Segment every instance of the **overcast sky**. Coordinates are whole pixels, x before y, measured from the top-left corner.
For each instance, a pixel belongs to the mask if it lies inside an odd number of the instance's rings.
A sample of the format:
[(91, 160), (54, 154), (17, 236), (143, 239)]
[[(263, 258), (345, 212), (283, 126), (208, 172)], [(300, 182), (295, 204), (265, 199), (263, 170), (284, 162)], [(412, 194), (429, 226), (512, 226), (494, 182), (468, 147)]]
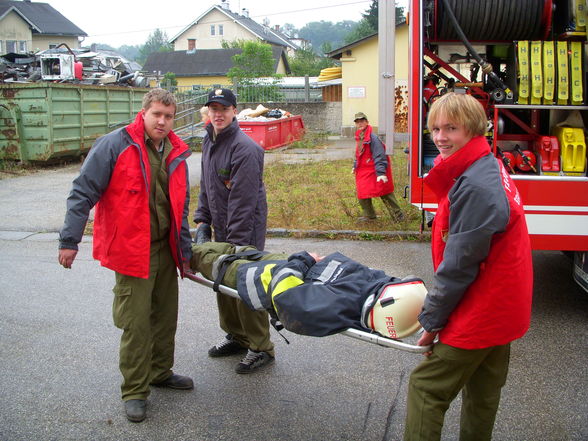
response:
[[(83, 42), (84, 46), (94, 43), (105, 43), (117, 48), (125, 44), (134, 45), (144, 44), (150, 33), (158, 28), (164, 30), (170, 38), (174, 36), (213, 5), (220, 4), (222, 0), (168, 0), (156, 2), (152, 0), (144, 3), (126, 0), (102, 0), (94, 2), (81, 2), (77, 0), (36, 0), (48, 3), (89, 35)], [(296, 0), (292, 1), (276, 0), (229, 0), (231, 11), (238, 12), (244, 8), (248, 9), (251, 18), (260, 23), (267, 17), (271, 26), (290, 23), (299, 28), (312, 21), (330, 21), (334, 23), (345, 20), (359, 21), (363, 12), (369, 8), (372, 0)], [(397, 5), (406, 7), (408, 0), (397, 0)]]

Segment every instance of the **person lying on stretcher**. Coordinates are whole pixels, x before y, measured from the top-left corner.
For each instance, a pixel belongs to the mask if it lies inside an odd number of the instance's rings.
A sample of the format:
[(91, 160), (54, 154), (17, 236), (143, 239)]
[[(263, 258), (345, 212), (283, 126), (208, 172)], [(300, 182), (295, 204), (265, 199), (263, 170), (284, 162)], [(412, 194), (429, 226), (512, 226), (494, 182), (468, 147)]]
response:
[(324, 257), (303, 251), (291, 255), (266, 253), (251, 246), (237, 246), (221, 242), (208, 242), (191, 246), (193, 253), (190, 267), (215, 283), (216, 289), (220, 284), (237, 290), (240, 298), (252, 310), (266, 310), (288, 330), (297, 334), (313, 336), (327, 336), (349, 328), (378, 333), (385, 337), (399, 339), (413, 334), (421, 328), (417, 318), (421, 310), (426, 292), (423, 282), (417, 278), (402, 279), (386, 275), (383, 271), (369, 268), (337, 252)]

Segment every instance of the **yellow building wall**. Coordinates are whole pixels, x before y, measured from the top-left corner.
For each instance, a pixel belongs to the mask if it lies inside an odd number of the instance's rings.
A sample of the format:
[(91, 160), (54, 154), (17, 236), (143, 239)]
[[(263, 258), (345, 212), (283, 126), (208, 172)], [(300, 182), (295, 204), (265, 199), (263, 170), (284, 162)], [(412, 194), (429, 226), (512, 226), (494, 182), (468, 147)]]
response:
[(30, 51), (32, 46), (32, 35), (29, 24), (23, 20), (21, 16), (12, 11), (3, 18), (0, 22), (0, 40), (2, 41), (1, 46), (1, 53), (6, 53), (7, 50), (6, 45), (6, 40), (17, 41), (26, 41), (26, 47), (27, 51)]
[[(225, 76), (216, 76), (214, 77), (176, 77), (177, 82), (177, 86), (179, 90), (183, 89), (190, 88), (194, 85), (201, 85), (205, 86), (220, 85), (226, 86), (231, 84), (229, 79)], [(157, 81), (153, 78), (150, 82), (150, 87), (158, 87)]]
[[(174, 42), (174, 51), (188, 50), (188, 39), (196, 39), (196, 49), (221, 49), (223, 39), (228, 42), (236, 40), (258, 40), (254, 35), (241, 26), (236, 24), (225, 15), (217, 10), (213, 10), (193, 26), (180, 35)], [(219, 25), (223, 25), (223, 35), (219, 35)], [(215, 35), (211, 36), (211, 26), (215, 26)]]
[(32, 44), (33, 44), (32, 50), (36, 52), (37, 51), (45, 50), (49, 49), (49, 45), (58, 45), (64, 43), (68, 45), (71, 49), (76, 49), (80, 48), (79, 38), (76, 36), (40, 36), (34, 35)]
[[(351, 49), (351, 56), (344, 53), (340, 60), (342, 67), (342, 132), (348, 134), (350, 129), (354, 127), (353, 118), (357, 112), (364, 112), (372, 125), (377, 128), (379, 117), (378, 111), (379, 105), (379, 77), (380, 73), (379, 62), (378, 40), (377, 36)], [(406, 88), (408, 76), (408, 26), (403, 25), (396, 28), (395, 33), (395, 82), (396, 87)]]

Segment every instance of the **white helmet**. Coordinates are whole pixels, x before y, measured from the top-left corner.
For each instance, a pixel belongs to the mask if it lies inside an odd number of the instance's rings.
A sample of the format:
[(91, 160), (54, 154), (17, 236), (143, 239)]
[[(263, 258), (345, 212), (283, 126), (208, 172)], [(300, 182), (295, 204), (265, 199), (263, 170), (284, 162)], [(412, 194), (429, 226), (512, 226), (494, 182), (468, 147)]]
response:
[(417, 318), (422, 309), (427, 290), (422, 280), (417, 278), (405, 278), (387, 284), (377, 293), (369, 296), (363, 305), (361, 322), (364, 327), (375, 331), (385, 337), (396, 339), (405, 338), (417, 332), (421, 327)]

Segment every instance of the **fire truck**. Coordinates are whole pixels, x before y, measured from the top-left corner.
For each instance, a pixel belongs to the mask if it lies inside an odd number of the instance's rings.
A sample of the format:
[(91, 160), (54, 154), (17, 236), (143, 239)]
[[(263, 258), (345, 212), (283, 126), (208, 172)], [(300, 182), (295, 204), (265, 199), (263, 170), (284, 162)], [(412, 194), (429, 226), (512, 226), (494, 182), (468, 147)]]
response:
[(425, 212), (434, 213), (438, 204), (433, 192), (422, 181), (432, 167), (437, 151), (427, 131), (426, 121), (428, 109), (435, 99), (449, 91), (471, 94), (484, 105), (488, 117), (487, 137), (493, 152), (503, 162), (516, 184), (523, 201), (532, 247), (536, 250), (562, 250), (574, 255), (573, 276), (588, 293), (588, 189), (586, 139), (588, 124), (588, 88), (587, 71), (588, 47), (586, 40), (588, 6), (586, 0), (410, 0), (408, 20), (410, 37), (409, 102), (409, 143), (410, 202)]

